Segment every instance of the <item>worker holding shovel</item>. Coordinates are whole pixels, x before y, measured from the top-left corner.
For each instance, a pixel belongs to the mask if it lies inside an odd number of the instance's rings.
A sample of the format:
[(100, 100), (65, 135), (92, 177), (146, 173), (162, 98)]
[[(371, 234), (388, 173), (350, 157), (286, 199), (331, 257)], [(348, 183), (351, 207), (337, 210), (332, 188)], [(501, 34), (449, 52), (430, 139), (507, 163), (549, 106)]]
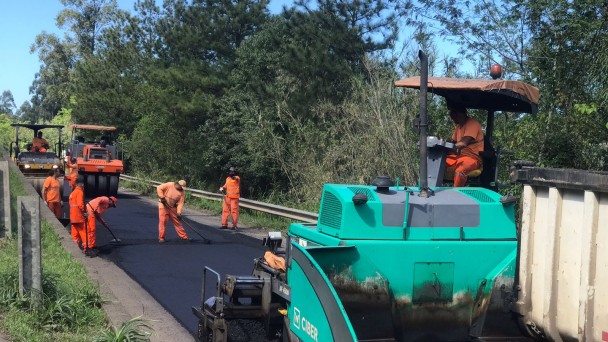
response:
[(176, 232), (181, 240), (190, 241), (180, 221), (185, 199), (185, 193), (184, 188), (186, 185), (186, 180), (180, 180), (177, 182), (168, 182), (157, 186), (157, 193), (159, 200), (159, 243), (165, 243), (166, 225), (170, 218), (176, 231)]
[(88, 202), (86, 210), (88, 214), (87, 223), (87, 237), (88, 249), (95, 250), (96, 246), (96, 221), (99, 220), (103, 224), (107, 226), (107, 223), (103, 220), (101, 216), (107, 209), (111, 207), (115, 208), (117, 200), (115, 196), (100, 196)]

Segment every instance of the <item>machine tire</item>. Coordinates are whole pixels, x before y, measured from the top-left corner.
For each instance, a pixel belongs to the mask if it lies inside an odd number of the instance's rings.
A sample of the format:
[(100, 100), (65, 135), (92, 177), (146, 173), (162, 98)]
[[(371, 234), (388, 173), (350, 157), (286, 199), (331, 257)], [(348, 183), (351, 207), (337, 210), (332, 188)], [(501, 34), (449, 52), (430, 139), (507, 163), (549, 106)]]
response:
[(109, 195), (112, 196), (117, 196), (118, 192), (119, 176), (117, 175), (112, 175), (114, 176), (109, 176)]
[(97, 191), (99, 195), (110, 195), (108, 191), (108, 180), (109, 176), (105, 175), (99, 175), (97, 176), (98, 180), (98, 186)]
[(85, 175), (85, 196), (88, 197), (93, 198), (97, 196), (96, 181), (96, 175), (94, 175), (88, 174), (90, 175)]

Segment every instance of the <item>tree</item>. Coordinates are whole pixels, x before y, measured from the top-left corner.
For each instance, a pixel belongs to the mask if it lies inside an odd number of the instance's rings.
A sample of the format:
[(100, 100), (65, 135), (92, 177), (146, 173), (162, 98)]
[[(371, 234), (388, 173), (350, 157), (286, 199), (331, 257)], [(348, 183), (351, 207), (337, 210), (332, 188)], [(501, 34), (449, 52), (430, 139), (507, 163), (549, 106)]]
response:
[(0, 98), (0, 114), (7, 114), (9, 117), (13, 115), (14, 110), (16, 107), (12, 93), (10, 90), (6, 90), (2, 92), (2, 96)]
[(599, 161), (608, 160), (608, 149), (603, 144), (608, 138), (608, 79), (605, 63), (608, 59), (608, 8), (605, 1), (592, 0), (572, 1), (561, 0), (545, 1), (540, 2), (528, 1), (523, 2), (529, 12), (527, 23), (532, 34), (529, 62), (534, 73), (534, 79), (543, 91), (543, 99), (540, 107), (546, 114), (542, 131), (544, 136), (539, 162), (549, 166), (557, 166), (602, 169), (608, 169), (605, 163)]
[(314, 9), (300, 1), (299, 8), (293, 8), (274, 18), (238, 49), (235, 66), (230, 79), (232, 86), (222, 104), (222, 115), (214, 118), (207, 126), (213, 130), (204, 132), (211, 136), (210, 155), (218, 155), (223, 159), (216, 161), (223, 166), (235, 164), (245, 170), (245, 179), (257, 196), (271, 192), (279, 193), (305, 185), (303, 170), (296, 170), (305, 159), (313, 165), (321, 165), (328, 149), (346, 133), (337, 129), (344, 115), (341, 105), (351, 96), (355, 79), (368, 77), (368, 69), (364, 66), (367, 55), (390, 45), (392, 34), (377, 42), (370, 36), (385, 29), (391, 29), (392, 20), (371, 22), (381, 17), (382, 3), (375, 7), (366, 2), (370, 6), (365, 13), (363, 2), (345, 1), (334, 4), (329, 1)]
[(63, 41), (56, 35), (43, 32), (36, 37), (36, 40), (31, 49), (32, 53), (37, 51), (41, 62), (40, 71), (37, 73), (30, 89), (32, 109), (31, 114), (35, 120), (51, 120), (61, 108), (68, 105), (70, 96), (69, 88), (69, 84), (76, 57), (74, 47), (69, 41)]
[(60, 12), (57, 17), (57, 25), (60, 29), (64, 29), (68, 28), (73, 37), (74, 42), (77, 48), (77, 52), (80, 57), (85, 58), (94, 54), (96, 50), (96, 45), (103, 29), (115, 21), (117, 15), (121, 13), (118, 7), (116, 0), (60, 0), (65, 9)]
[(119, 128), (121, 133), (130, 135), (137, 124), (138, 116), (135, 109), (139, 104), (138, 88), (145, 79), (143, 73), (145, 66), (144, 57), (138, 46), (136, 41), (130, 40), (128, 34), (131, 27), (128, 17), (118, 18), (112, 26), (106, 28), (99, 38), (96, 54), (78, 62), (72, 74), (71, 91), (76, 100), (72, 105), (74, 122), (115, 126)]
[(530, 70), (526, 62), (527, 50), (529, 46), (530, 32), (527, 22), (529, 18), (526, 8), (519, 0), (489, 0), (467, 1), (420, 0), (416, 2), (409, 0), (404, 0), (400, 8), (400, 15), (406, 18), (408, 24), (424, 29), (439, 37), (447, 39), (459, 46), (459, 51), (463, 58), (470, 60), (478, 60), (482, 62), (482, 73), (486, 74), (492, 64), (497, 63), (502, 64), (506, 73), (516, 75), (520, 78), (530, 79)]
[(65, 7), (57, 17), (57, 27), (68, 30), (64, 39), (60, 39), (57, 35), (44, 32), (38, 35), (31, 49), (32, 53), (37, 52), (42, 63), (30, 89), (33, 118), (37, 120), (51, 120), (61, 108), (69, 106), (69, 101), (71, 94), (70, 83), (72, 79), (72, 74), (77, 62), (93, 56), (102, 30), (123, 13), (118, 8), (115, 0), (60, 0)]

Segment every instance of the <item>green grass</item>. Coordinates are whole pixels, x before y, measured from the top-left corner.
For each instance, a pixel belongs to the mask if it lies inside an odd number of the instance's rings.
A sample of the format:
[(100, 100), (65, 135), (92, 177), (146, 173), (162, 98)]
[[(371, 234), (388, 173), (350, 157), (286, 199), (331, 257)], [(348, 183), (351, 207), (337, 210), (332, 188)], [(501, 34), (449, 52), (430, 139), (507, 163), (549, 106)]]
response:
[[(269, 231), (279, 231), (286, 232), (290, 224), (298, 221), (240, 207), (239, 212), (239, 226), (245, 226), (255, 228), (260, 228)], [(221, 216), (222, 210), (222, 202), (214, 200), (207, 199), (186, 195), (186, 202), (189, 206), (207, 211), (214, 215)], [(143, 183), (121, 180), (121, 187), (129, 188), (147, 196), (156, 198), (156, 193), (155, 186), (148, 185)], [(218, 218), (217, 226), (221, 224)], [(141, 175), (135, 176), (144, 179)], [(229, 217), (228, 221), (231, 222)]]
[(112, 328), (95, 337), (94, 342), (143, 342), (148, 341), (152, 330), (147, 321), (140, 317), (136, 317), (124, 323), (118, 328)]
[[(0, 242), (0, 329), (14, 341), (90, 341), (96, 337), (101, 341), (116, 329), (107, 326), (106, 315), (102, 308), (102, 300), (98, 286), (90, 281), (82, 264), (74, 260), (61, 244), (59, 238), (50, 224), (43, 219), (41, 223), (42, 257), (42, 293), (19, 295), (19, 276), (16, 201), (18, 196), (27, 195), (17, 175), (11, 171), (10, 177), (12, 218), (13, 224), (13, 238), (3, 238)], [(130, 333), (112, 341), (145, 341), (147, 326), (132, 323), (127, 326)], [(125, 339), (125, 336), (140, 336), (144, 339)]]

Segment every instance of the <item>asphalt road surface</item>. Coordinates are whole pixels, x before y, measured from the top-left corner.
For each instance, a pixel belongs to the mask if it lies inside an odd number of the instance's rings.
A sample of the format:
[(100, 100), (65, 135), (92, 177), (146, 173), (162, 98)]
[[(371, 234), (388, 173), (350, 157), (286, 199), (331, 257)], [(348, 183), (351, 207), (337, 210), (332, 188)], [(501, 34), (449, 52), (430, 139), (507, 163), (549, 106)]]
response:
[[(249, 235), (245, 227), (236, 232), (219, 229), (219, 217), (187, 209), (183, 212), (185, 221), (208, 241), (204, 240), (184, 224), (187, 234), (195, 240), (191, 242), (180, 241), (171, 223), (167, 225), (166, 243), (158, 244), (158, 204), (154, 199), (143, 197), (129, 191), (121, 191), (118, 196), (117, 207), (108, 209), (103, 216), (112, 231), (122, 242), (112, 243), (112, 237), (106, 228), (97, 222), (97, 244), (100, 249), (99, 257), (111, 261), (121, 268), (145, 289), (194, 336), (197, 328), (197, 320), (191, 311), (191, 306), (200, 306), (203, 268), (207, 265), (222, 275), (226, 274), (247, 275), (251, 274), (254, 258), (262, 257), (264, 250), (261, 239)], [(208, 282), (207, 293), (214, 293), (215, 281)]]

